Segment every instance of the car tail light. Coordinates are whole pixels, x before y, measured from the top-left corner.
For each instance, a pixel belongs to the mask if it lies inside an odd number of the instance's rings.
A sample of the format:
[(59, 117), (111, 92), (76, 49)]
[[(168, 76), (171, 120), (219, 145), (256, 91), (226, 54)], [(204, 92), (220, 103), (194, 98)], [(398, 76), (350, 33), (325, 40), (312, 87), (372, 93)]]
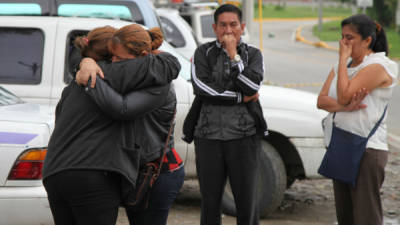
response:
[(19, 158), (16, 161), (9, 175), (8, 180), (31, 180), (42, 179), (42, 170), (43, 164), (47, 151), (47, 149), (30, 149), (21, 154)]

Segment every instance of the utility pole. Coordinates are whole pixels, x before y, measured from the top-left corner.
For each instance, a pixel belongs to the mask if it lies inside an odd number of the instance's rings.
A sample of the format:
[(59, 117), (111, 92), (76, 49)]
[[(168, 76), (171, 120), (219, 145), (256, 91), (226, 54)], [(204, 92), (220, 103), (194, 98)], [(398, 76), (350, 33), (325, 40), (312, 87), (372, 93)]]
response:
[(318, 31), (320, 32), (322, 31), (323, 15), (323, 5), (322, 0), (319, 0), (318, 15), (319, 15), (318, 18)]
[(252, 31), (252, 24), (254, 16), (254, 1), (252, 0), (242, 0), (243, 12), (244, 21), (246, 24), (247, 30), (251, 35)]
[(400, 34), (400, 0), (398, 0), (397, 8), (396, 13), (396, 28), (397, 32), (399, 32)]

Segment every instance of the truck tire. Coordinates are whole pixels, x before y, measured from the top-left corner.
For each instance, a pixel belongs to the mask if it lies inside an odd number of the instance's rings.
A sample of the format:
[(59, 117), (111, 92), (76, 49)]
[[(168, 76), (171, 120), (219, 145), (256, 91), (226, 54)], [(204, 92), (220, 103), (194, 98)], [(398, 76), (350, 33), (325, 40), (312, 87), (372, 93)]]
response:
[[(265, 218), (279, 207), (283, 199), (287, 181), (285, 167), (283, 162), (280, 156), (272, 145), (265, 141), (262, 141), (262, 150), (260, 158), (260, 168), (259, 175), (260, 173), (258, 188), (258, 204), (260, 216), (261, 218)], [(236, 208), (231, 189), (230, 185), (228, 180), (223, 196), (222, 203), (222, 212), (227, 215), (236, 216)]]

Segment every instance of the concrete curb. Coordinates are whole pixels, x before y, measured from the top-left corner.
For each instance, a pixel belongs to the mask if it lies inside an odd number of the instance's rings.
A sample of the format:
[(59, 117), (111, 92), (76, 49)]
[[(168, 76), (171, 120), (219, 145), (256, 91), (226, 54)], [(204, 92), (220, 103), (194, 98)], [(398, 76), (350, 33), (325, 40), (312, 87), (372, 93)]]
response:
[(327, 43), (322, 41), (314, 42), (310, 41), (306, 39), (302, 36), (301, 37), (301, 32), (304, 27), (305, 26), (301, 26), (296, 29), (296, 41), (299, 41), (306, 44), (315, 46), (315, 47), (328, 49), (329, 50), (338, 51), (339, 49), (328, 45)]

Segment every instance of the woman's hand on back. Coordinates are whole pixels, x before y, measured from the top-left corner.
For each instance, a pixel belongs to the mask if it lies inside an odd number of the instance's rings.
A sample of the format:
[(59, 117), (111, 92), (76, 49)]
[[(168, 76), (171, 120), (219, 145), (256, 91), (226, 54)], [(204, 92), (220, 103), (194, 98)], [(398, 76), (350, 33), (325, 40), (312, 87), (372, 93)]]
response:
[(103, 79), (104, 79), (104, 75), (101, 69), (95, 61), (91, 58), (83, 58), (80, 64), (80, 68), (76, 75), (76, 82), (80, 85), (81, 85), (87, 86), (89, 80), (91, 77), (91, 88), (95, 87), (96, 80), (96, 76), (98, 75)]

